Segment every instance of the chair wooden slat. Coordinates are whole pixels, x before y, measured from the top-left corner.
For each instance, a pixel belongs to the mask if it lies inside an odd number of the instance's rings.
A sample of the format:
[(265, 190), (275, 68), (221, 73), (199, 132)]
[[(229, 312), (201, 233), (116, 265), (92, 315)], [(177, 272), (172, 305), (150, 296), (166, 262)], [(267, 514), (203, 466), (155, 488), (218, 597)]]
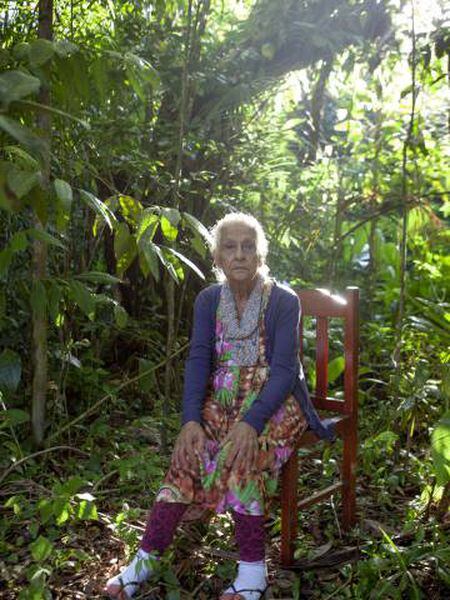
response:
[(346, 413), (345, 402), (342, 400), (321, 397), (316, 394), (312, 394), (311, 398), (316, 409), (323, 410), (327, 410), (340, 413)]
[(297, 504), (297, 510), (301, 510), (307, 508), (312, 505), (316, 504), (316, 503), (328, 498), (332, 495), (341, 490), (344, 484), (340, 481), (333, 484), (307, 497), (300, 500)]
[(328, 357), (329, 353), (328, 338), (328, 319), (325, 317), (317, 317), (316, 338), (316, 394), (320, 397), (326, 397), (328, 384)]
[(316, 289), (318, 290), (302, 290), (298, 292), (302, 309), (302, 314), (305, 315), (320, 317), (336, 318), (345, 318), (347, 314), (347, 301), (346, 297), (331, 294), (325, 290)]
[[(282, 510), (281, 563), (287, 568), (293, 565), (294, 548), (298, 525), (298, 510), (325, 499), (339, 490), (342, 496), (342, 524), (344, 529), (351, 527), (356, 521), (356, 463), (357, 441), (358, 356), (359, 328), (358, 322), (359, 292), (358, 288), (347, 288), (344, 296), (333, 295), (325, 290), (303, 290), (298, 293), (302, 307), (302, 315), (311, 316), (317, 318), (316, 339), (316, 387), (311, 397), (316, 408), (330, 411), (341, 414), (326, 420), (333, 422), (336, 432), (343, 440), (343, 458), (341, 470), (341, 482), (336, 483), (298, 502), (298, 469), (299, 459), (298, 452), (294, 452), (284, 467), (282, 474)], [(329, 350), (328, 337), (328, 322), (329, 318), (342, 318), (344, 323), (344, 400), (338, 400), (327, 395)], [(321, 441), (314, 432), (307, 430), (298, 441), (297, 448), (312, 446)], [(303, 358), (303, 320), (301, 320), (300, 339), (300, 354)]]

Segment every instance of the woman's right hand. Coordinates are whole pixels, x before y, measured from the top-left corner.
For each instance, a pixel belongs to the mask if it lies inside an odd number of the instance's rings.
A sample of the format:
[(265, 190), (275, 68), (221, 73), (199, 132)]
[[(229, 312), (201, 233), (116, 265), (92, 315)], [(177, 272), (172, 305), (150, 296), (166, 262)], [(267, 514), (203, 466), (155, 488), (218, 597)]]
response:
[(195, 463), (196, 457), (201, 455), (204, 449), (206, 438), (206, 436), (202, 426), (198, 422), (192, 421), (188, 421), (182, 428), (176, 440), (173, 455), (173, 464), (178, 468), (189, 469), (191, 465)]

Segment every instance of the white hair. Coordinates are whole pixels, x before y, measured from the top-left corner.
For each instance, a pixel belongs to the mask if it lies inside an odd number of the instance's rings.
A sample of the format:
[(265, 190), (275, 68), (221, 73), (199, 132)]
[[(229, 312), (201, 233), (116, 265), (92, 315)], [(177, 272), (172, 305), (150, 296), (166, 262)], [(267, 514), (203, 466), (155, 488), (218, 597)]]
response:
[[(256, 251), (260, 264), (258, 268), (258, 273), (264, 277), (268, 277), (269, 269), (266, 263), (268, 251), (268, 242), (263, 228), (259, 221), (253, 216), (245, 213), (238, 212), (234, 213), (229, 213), (215, 223), (215, 225), (210, 229), (211, 237), (210, 246), (213, 257), (216, 259), (222, 239), (224, 229), (237, 225), (242, 225), (247, 227), (252, 230), (255, 234)], [(225, 277), (223, 271), (215, 265), (214, 269), (216, 276), (219, 281), (223, 281)]]

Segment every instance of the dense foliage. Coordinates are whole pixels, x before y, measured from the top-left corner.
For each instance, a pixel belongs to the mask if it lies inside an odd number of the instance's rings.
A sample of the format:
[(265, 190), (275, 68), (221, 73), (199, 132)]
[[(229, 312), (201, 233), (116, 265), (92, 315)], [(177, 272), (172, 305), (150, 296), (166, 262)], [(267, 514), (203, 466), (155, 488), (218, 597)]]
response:
[[(246, 210), (261, 219), (270, 240), (269, 265), (273, 276), (296, 287), (323, 287), (339, 292), (349, 285), (361, 287), (359, 526), (343, 536), (336, 518), (336, 499), (302, 515), (297, 554), (304, 568), (300, 574), (274, 572), (276, 598), (444, 598), (450, 586), (448, 531), (450, 486), (450, 230), (450, 114), (446, 103), (450, 81), (450, 23), (441, 3), (365, 0), (193, 0), (41, 1), (17, 0), (0, 9), (0, 324), (1, 476), (0, 548), (4, 598), (98, 597), (106, 575), (137, 543), (145, 513), (164, 471), (178, 426), (183, 369), (195, 293), (213, 278), (207, 246), (209, 225), (229, 210)], [(227, 550), (231, 531), (227, 519), (215, 519), (210, 529), (189, 524), (149, 587), (157, 598), (215, 598), (233, 568)], [(338, 469), (339, 443), (305, 455), (300, 484), (311, 488), (332, 480)], [(328, 374), (338, 395), (342, 381), (342, 338), (335, 322)], [(314, 386), (312, 322), (307, 327), (305, 365)], [(275, 509), (270, 518), (273, 560), (278, 557), (279, 515)]]

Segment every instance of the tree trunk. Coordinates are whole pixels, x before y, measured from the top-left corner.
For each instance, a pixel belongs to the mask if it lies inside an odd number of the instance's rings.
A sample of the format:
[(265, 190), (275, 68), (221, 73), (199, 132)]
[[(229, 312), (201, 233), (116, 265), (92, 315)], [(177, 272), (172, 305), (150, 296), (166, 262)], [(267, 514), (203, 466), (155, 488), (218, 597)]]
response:
[(323, 61), (321, 66), (316, 84), (315, 84), (311, 101), (311, 113), (312, 127), (309, 151), (306, 160), (306, 164), (312, 164), (316, 162), (318, 149), (319, 149), (321, 126), (323, 109), (327, 82), (328, 82), (333, 66), (333, 59)]
[(402, 331), (405, 309), (406, 287), (406, 279), (408, 242), (407, 235), (408, 230), (409, 202), (408, 196), (409, 192), (408, 179), (408, 152), (413, 134), (415, 118), (415, 112), (417, 92), (416, 87), (416, 46), (415, 23), (414, 5), (412, 4), (411, 8), (412, 12), (412, 23), (411, 27), (412, 43), (412, 65), (411, 69), (412, 89), (412, 94), (410, 118), (407, 133), (403, 147), (402, 174), (402, 216), (400, 244), (399, 302), (396, 320), (396, 342), (393, 357), (395, 367), (398, 368), (401, 361), (402, 337)]
[[(38, 446), (42, 445), (44, 438), (45, 426), (48, 364), (47, 357), (47, 336), (48, 322), (45, 308), (32, 303), (32, 346), (33, 368), (32, 397), (32, 429), (34, 441)], [(32, 278), (33, 288), (44, 280), (47, 274), (47, 243), (36, 239), (33, 244)], [(42, 164), (43, 186), (48, 189), (50, 181), (50, 156), (51, 122), (50, 112), (42, 111), (38, 118), (38, 125), (41, 135), (47, 142), (47, 150)], [(39, 0), (39, 13), (38, 36), (48, 40), (52, 40), (53, 34), (53, 0)], [(38, 101), (43, 104), (49, 105), (50, 91), (47, 87), (43, 87)], [(39, 230), (44, 230), (44, 225), (36, 215), (34, 221), (34, 227)]]

